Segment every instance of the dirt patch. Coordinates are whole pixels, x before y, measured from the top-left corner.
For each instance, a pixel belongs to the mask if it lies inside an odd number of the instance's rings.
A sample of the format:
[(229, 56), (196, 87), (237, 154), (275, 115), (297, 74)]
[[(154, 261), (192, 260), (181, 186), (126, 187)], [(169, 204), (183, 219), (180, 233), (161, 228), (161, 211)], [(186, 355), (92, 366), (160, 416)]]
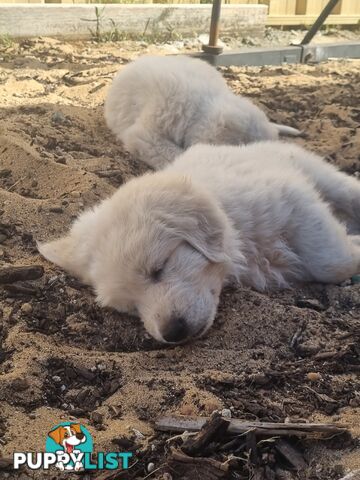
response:
[[(183, 347), (163, 348), (148, 336), (138, 319), (96, 306), (91, 290), (41, 258), (36, 251), (36, 241), (53, 238), (65, 232), (77, 214), (105, 197), (130, 178), (147, 170), (142, 163), (130, 157), (115, 140), (104, 124), (102, 107), (107, 87), (118, 68), (141, 53), (165, 51), (137, 43), (94, 45), (88, 42), (70, 44), (50, 39), (34, 39), (11, 47), (1, 52), (0, 96), (0, 263), (4, 264), (45, 266), (45, 274), (39, 280), (18, 282), (0, 290), (0, 441), (1, 455), (8, 456), (17, 450), (43, 451), (47, 432), (60, 421), (75, 419), (87, 425), (94, 437), (97, 452), (131, 447), (138, 462), (127, 478), (145, 478), (149, 462), (160, 468), (167, 450), (167, 434), (153, 435), (152, 422), (160, 414), (210, 415), (214, 409), (227, 408), (235, 418), (276, 422), (317, 419), (346, 422), (357, 437), (358, 409), (360, 402), (359, 362), (360, 308), (360, 285), (327, 286), (311, 285), (297, 290), (266, 295), (243, 288), (224, 291), (215, 325), (204, 339)], [(354, 176), (360, 174), (359, 61), (333, 61), (321, 65), (223, 69), (224, 76), (235, 93), (246, 94), (265, 109), (272, 120), (304, 129), (307, 138), (298, 140)], [(359, 451), (355, 441), (334, 441), (328, 442), (303, 442), (299, 447), (310, 466), (298, 477), (288, 471), (288, 477), (327, 480), (340, 478), (347, 468), (358, 468)], [(266, 478), (280, 478), (273, 464), (267, 462)], [(247, 478), (235, 474), (228, 478)]]

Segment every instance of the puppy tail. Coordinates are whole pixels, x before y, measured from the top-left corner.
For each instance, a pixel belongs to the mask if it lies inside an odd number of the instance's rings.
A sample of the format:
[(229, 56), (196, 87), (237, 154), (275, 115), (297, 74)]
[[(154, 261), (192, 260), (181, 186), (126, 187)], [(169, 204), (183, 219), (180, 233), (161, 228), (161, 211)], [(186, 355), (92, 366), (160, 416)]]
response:
[(279, 135), (297, 137), (299, 137), (304, 135), (303, 132), (295, 128), (289, 126), (273, 123), (271, 124), (273, 125), (277, 128)]

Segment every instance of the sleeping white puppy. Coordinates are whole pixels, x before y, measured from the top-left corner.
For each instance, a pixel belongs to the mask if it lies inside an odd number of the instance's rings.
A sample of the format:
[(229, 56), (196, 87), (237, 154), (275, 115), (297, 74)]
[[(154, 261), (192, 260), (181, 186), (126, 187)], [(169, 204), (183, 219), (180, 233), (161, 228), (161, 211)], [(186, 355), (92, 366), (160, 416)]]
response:
[(115, 77), (105, 102), (105, 119), (109, 127), (129, 152), (155, 169), (162, 168), (189, 147), (197, 143), (226, 144), (235, 145), (251, 143), (256, 141), (277, 139), (280, 133), (291, 135), (300, 135), (299, 131), (293, 128), (271, 123), (263, 112), (250, 101), (232, 92), (219, 72), (204, 61), (183, 56), (157, 57), (141, 57), (141, 58), (123, 68)]
[(246, 146), (210, 146), (200, 145), (190, 148), (165, 170), (133, 179), (119, 188), (113, 196), (80, 216), (66, 238), (39, 245), (40, 252), (47, 258), (94, 287), (99, 303), (123, 311), (137, 311), (148, 332), (159, 341), (177, 343), (202, 334), (213, 324), (221, 290), (225, 282), (237, 281), (261, 291), (276, 288), (285, 288), (299, 281), (339, 283), (360, 271), (360, 236), (350, 236), (332, 211), (332, 207), (360, 226), (360, 182), (340, 172), (317, 156), (295, 145), (278, 142), (262, 142)]

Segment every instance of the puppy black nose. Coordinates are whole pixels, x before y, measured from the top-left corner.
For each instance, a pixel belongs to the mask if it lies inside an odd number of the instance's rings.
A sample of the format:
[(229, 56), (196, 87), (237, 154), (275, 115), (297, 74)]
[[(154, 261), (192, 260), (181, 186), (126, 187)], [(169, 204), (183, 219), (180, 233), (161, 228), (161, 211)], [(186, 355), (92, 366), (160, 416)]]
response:
[(182, 341), (186, 339), (189, 335), (189, 329), (185, 319), (181, 317), (172, 319), (170, 323), (162, 333), (162, 335), (165, 341), (173, 343), (177, 343)]
[(77, 433), (76, 434), (76, 438), (80, 440), (81, 440), (83, 439), (85, 435), (81, 432)]

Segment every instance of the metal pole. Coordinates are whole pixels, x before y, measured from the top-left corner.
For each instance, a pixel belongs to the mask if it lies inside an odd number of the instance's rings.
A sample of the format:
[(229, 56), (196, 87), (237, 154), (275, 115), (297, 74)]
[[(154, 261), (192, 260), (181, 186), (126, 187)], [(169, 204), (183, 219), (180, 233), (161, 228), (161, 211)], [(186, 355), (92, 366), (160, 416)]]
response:
[(219, 27), (221, 8), (221, 0), (213, 0), (211, 20), (210, 28), (209, 41), (209, 45), (202, 45), (202, 50), (207, 53), (218, 54), (222, 53), (223, 49), (222, 47), (217, 46), (218, 37), (219, 33)]
[(328, 4), (326, 5), (315, 22), (307, 33), (304, 38), (301, 42), (301, 45), (306, 45), (310, 43), (310, 42), (321, 27), (333, 9), (337, 4), (340, 0), (329, 0)]

